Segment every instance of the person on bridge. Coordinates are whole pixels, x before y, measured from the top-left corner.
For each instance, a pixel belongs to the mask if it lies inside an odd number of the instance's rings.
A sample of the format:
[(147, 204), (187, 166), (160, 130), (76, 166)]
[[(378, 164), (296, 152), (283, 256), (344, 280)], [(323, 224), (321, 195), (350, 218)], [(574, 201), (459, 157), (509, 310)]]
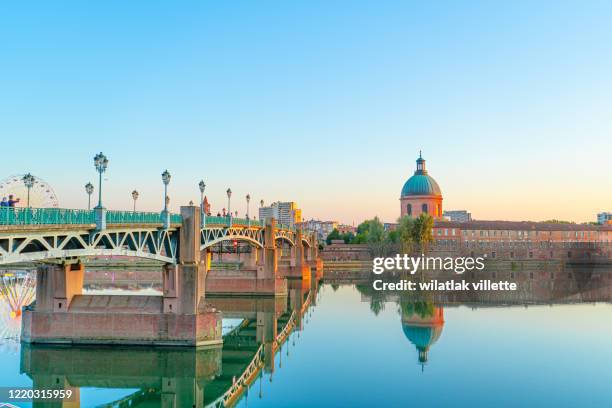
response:
[(13, 195), (9, 195), (8, 204), (9, 207), (15, 207), (15, 204), (19, 202), (20, 202), (20, 198), (16, 198), (15, 200)]
[(0, 207), (8, 207), (9, 205), (7, 199), (7, 197), (3, 197), (1, 202), (0, 203)]

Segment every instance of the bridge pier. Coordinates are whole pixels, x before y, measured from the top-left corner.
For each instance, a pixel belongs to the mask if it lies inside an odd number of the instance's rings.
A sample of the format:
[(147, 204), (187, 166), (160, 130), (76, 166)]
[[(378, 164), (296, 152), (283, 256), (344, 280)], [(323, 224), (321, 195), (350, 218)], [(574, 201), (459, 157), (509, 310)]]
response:
[(204, 295), (207, 259), (200, 260), (200, 212), (198, 206), (180, 207), (183, 221), (180, 231), (180, 257), (178, 265), (168, 266), (163, 270), (164, 290), (163, 296), (113, 295), (90, 295), (82, 294), (84, 268), (81, 263), (73, 264), (42, 266), (37, 270), (37, 299), (33, 307), (26, 308), (22, 320), (22, 340), (27, 343), (113, 344), (179, 345), (188, 346), (220, 345), (222, 341), (221, 334), (221, 314), (205, 302)]
[(312, 276), (316, 279), (319, 279), (323, 277), (323, 262), (319, 256), (318, 249), (319, 251), (317, 239), (311, 238), (311, 244), (306, 253), (306, 261), (311, 271)]
[(206, 277), (206, 293), (210, 296), (247, 295), (271, 295), (282, 296), (287, 294), (287, 281), (278, 274), (277, 254), (277, 250), (274, 237), (274, 232), (276, 227), (274, 219), (268, 219), (264, 231), (264, 243), (263, 248), (257, 248), (255, 252), (255, 269), (245, 268), (239, 270), (233, 271), (210, 270)]
[(36, 304), (37, 310), (49, 312), (62, 312), (68, 309), (74, 297), (82, 294), (83, 283), (84, 279), (84, 266), (81, 262), (70, 264), (56, 264), (42, 265), (37, 268)]
[(290, 279), (300, 279), (310, 281), (311, 277), (311, 270), (305, 259), (305, 247), (302, 239), (303, 237), (302, 231), (297, 230), (294, 244), (291, 250), (291, 256), (289, 265), (283, 265), (279, 267), (279, 272), (281, 276)]

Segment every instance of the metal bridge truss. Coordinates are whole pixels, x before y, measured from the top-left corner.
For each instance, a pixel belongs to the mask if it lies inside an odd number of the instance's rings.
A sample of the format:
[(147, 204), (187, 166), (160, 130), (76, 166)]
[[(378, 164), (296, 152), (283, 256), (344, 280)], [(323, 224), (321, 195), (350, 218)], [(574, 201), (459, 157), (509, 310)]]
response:
[[(128, 227), (130, 226), (113, 227), (100, 231), (87, 229), (83, 227), (60, 229), (54, 226), (48, 229), (27, 229), (19, 231), (4, 232), (0, 231), (0, 265), (15, 264), (34, 262), (54, 262), (82, 257), (97, 256), (123, 256), (155, 260), (165, 263), (176, 263), (178, 259), (178, 228), (162, 228), (142, 226)], [(202, 250), (224, 241), (245, 241), (260, 249), (265, 245), (264, 228), (256, 226), (237, 226), (233, 227), (219, 226), (208, 226), (200, 230)], [(281, 240), (295, 246), (297, 235), (295, 231), (283, 229), (277, 229), (274, 234), (275, 240)], [(308, 239), (303, 237), (302, 242), (307, 246), (311, 245)]]
[[(205, 249), (224, 241), (248, 241), (257, 247), (261, 248), (265, 245), (264, 233), (264, 229), (260, 227), (243, 227), (239, 226), (233, 227), (214, 227), (208, 226), (205, 228), (201, 229), (201, 250)], [(295, 246), (296, 235), (295, 231), (280, 229), (275, 230), (275, 240), (282, 240), (289, 243), (291, 246)], [(306, 246), (310, 247), (310, 242), (303, 236), (302, 241)]]
[(123, 256), (150, 259), (166, 263), (175, 263), (178, 255), (178, 231), (174, 229), (162, 229), (146, 228), (128, 228), (110, 229), (101, 231), (79, 230), (68, 230), (29, 231), (5, 233), (0, 233), (0, 265), (37, 261), (52, 261), (91, 256)]
[(201, 229), (201, 250), (205, 249), (223, 241), (229, 241), (233, 240), (242, 241), (247, 241), (258, 247), (263, 247), (264, 240), (263, 237), (264, 231), (262, 228), (226, 227), (208, 227)]

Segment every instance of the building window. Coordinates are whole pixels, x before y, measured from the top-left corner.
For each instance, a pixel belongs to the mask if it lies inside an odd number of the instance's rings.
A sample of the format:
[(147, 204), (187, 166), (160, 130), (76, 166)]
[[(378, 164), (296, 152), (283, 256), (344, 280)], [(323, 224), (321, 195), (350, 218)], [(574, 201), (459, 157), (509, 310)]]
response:
[(531, 250), (529, 253), (529, 258), (533, 258), (533, 253)]
[(512, 250), (510, 253), (510, 258), (514, 258), (514, 253)]
[(572, 252), (570, 251), (568, 251), (567, 256), (569, 258), (573, 257), (572, 256)]
[(428, 208), (427, 204), (423, 204), (422, 207), (422, 212), (426, 214), (428, 213)]
[(496, 258), (496, 253), (494, 250), (491, 255), (492, 255), (492, 258)]
[(407, 204), (407, 214), (408, 216), (412, 216), (412, 206), (411, 204)]

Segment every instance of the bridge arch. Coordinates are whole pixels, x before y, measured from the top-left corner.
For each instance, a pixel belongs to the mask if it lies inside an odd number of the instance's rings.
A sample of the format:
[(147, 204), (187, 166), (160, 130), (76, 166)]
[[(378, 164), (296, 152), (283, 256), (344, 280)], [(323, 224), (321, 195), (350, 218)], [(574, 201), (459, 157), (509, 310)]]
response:
[(253, 238), (241, 235), (225, 235), (201, 244), (200, 250), (203, 250), (225, 241), (232, 241), (249, 242), (254, 246), (258, 248), (263, 248), (262, 243)]
[(176, 263), (177, 249), (177, 235), (176, 230), (162, 230), (151, 228), (137, 228), (133, 229), (110, 229), (102, 231), (91, 231), (79, 229), (70, 230), (26, 231), (0, 236), (0, 265), (68, 259), (96, 256), (122, 256), (155, 260), (165, 263)]
[(276, 236), (275, 237), (275, 241), (283, 241), (289, 243), (291, 247), (295, 246), (295, 242), (285, 235), (278, 235)]

